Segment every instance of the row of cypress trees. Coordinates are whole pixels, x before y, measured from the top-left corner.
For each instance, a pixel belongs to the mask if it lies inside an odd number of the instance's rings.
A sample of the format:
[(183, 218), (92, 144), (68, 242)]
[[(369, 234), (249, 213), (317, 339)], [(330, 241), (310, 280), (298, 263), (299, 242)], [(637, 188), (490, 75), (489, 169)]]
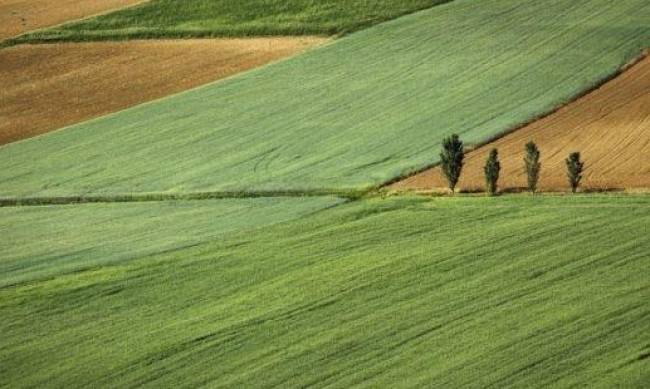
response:
[[(454, 192), (460, 177), (464, 163), (464, 146), (458, 135), (455, 134), (443, 140), (442, 151), (440, 155), (442, 171), (448, 183), (450, 191)], [(526, 144), (525, 149), (524, 165), (527, 178), (528, 190), (532, 193), (536, 192), (541, 170), (540, 151), (536, 144), (532, 141)], [(484, 169), (487, 193), (494, 196), (498, 191), (498, 183), (501, 167), (498, 155), (498, 151), (496, 148), (491, 150), (485, 164)], [(573, 193), (576, 193), (583, 176), (584, 164), (581, 160), (581, 156), (579, 152), (572, 152), (565, 161), (567, 168), (567, 177)]]

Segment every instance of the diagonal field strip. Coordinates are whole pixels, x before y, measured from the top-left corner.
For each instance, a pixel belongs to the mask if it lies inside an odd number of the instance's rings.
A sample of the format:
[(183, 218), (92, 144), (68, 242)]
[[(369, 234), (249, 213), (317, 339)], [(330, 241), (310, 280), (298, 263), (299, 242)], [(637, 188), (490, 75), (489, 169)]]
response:
[(650, 5), (644, 0), (594, 0), (541, 2), (529, 0), (499, 0), (475, 1), (459, 0), (353, 34), (307, 54), (230, 79), (31, 140), (0, 147), (0, 196), (41, 196), (108, 195), (116, 193), (289, 190), (369, 188), (436, 162), (440, 139), (451, 132), (459, 132), (468, 143), (481, 142), (548, 111), (613, 73), (650, 43)]
[[(407, 197), (359, 201), (272, 226), (223, 233), (204, 245), (153, 255), (134, 256), (130, 260), (29, 282), (0, 289), (0, 386), (21, 387), (135, 387), (205, 386), (216, 387), (283, 387), (571, 387), (578, 386), (643, 388), (648, 379), (650, 342), (650, 281), (647, 276), (650, 216), (650, 197), (593, 196), (551, 197), (449, 198), (428, 199)], [(22, 233), (49, 231), (41, 225), (42, 218), (69, 221), (91, 212), (87, 225), (64, 234), (70, 243), (132, 238), (132, 246), (147, 244), (146, 225), (130, 226), (117, 222), (118, 210), (142, 223), (149, 211), (120, 204), (110, 212), (92, 212), (92, 206), (22, 208)], [(166, 219), (151, 239), (162, 242), (179, 234), (199, 233), (208, 217), (197, 211), (190, 218)], [(62, 241), (47, 251), (32, 242), (32, 261), (68, 252)], [(118, 250), (105, 252), (98, 248), (79, 256), (99, 261)], [(228, 216), (206, 223), (218, 227)], [(183, 220), (201, 218), (194, 226)], [(47, 237), (61, 230), (53, 227)]]

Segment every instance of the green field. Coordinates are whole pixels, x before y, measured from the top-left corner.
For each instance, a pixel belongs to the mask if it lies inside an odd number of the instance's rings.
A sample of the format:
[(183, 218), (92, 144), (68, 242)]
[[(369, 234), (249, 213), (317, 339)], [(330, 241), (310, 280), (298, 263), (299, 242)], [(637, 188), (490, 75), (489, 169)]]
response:
[(436, 162), (441, 137), (456, 131), (469, 143), (481, 142), (550, 110), (608, 76), (650, 44), (650, 4), (645, 0), (561, 0), (547, 3), (533, 0), (459, 0), (360, 31), (300, 56), (220, 82), (53, 133), (0, 148), (0, 196), (49, 196), (167, 192), (338, 189), (369, 188)]
[(184, 0), (179, 4), (179, 0), (153, 0), (143, 4), (108, 14), (28, 34), (14, 40), (14, 42), (113, 40), (119, 39), (211, 37), (236, 37), (282, 35), (328, 35), (349, 33), (399, 16), (427, 8), (451, 0), (395, 0), (391, 1), (373, 0), (201, 0)]
[[(536, 387), (646, 387), (650, 379), (650, 281), (648, 274), (650, 197), (612, 196), (535, 197), (522, 196), (494, 198), (391, 198), (353, 202), (292, 221), (251, 230), (235, 228), (197, 246), (154, 255), (142, 253), (130, 259), (0, 289), (0, 386), (117, 387), (195, 387), (204, 385), (218, 387)], [(43, 223), (56, 223), (50, 234), (56, 234), (61, 212), (70, 223), (86, 214), (100, 222), (103, 214), (75, 206), (63, 210), (40, 207), (1, 211), (21, 221), (21, 230), (43, 231)], [(89, 233), (75, 221), (74, 240), (85, 244), (96, 236), (116, 236), (125, 223), (98, 223)], [(176, 239), (175, 233), (204, 235), (202, 224), (170, 223), (155, 240)], [(160, 206), (143, 204), (109, 212), (139, 219)], [(48, 251), (32, 249), (32, 262), (68, 253), (70, 248), (58, 242)], [(103, 253), (100, 239), (86, 254), (97, 262), (126, 249), (122, 246)], [(26, 252), (19, 243), (2, 249), (3, 255)], [(229, 229), (227, 217), (215, 223)]]
[(231, 199), (196, 201), (174, 201), (49, 206), (7, 207), (0, 209), (0, 287), (68, 275), (82, 271), (153, 255), (161, 252), (174, 251), (200, 244), (228, 232), (254, 229), (263, 226), (298, 218), (340, 203), (339, 199), (328, 197), (284, 198)]
[[(469, 146), (486, 141), (555, 108), (609, 78), (650, 45), (650, 3), (646, 0), (456, 0), (345, 36), (299, 56), (187, 92), (0, 148), (0, 387), (205, 387), (528, 388), (532, 387), (647, 388), (650, 378), (650, 195), (603, 194), (420, 197), (367, 190), (437, 162), (442, 137), (457, 132)], [(224, 0), (156, 0), (128, 9), (23, 37), (27, 40), (88, 40), (168, 37), (297, 34), (342, 34), (446, 1)]]

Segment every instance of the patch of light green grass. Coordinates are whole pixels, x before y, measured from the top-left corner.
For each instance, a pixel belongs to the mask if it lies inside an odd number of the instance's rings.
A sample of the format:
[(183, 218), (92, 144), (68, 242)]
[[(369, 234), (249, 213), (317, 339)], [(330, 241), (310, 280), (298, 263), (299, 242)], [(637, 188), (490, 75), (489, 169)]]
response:
[(0, 208), (0, 287), (68, 274), (122, 262), (158, 253), (178, 250), (200, 244), (228, 232), (252, 229), (301, 217), (324, 208), (341, 203), (339, 199), (327, 197), (310, 197), (306, 198), (281, 198), (231, 199), (196, 201), (93, 204), (62, 206), (33, 206)]

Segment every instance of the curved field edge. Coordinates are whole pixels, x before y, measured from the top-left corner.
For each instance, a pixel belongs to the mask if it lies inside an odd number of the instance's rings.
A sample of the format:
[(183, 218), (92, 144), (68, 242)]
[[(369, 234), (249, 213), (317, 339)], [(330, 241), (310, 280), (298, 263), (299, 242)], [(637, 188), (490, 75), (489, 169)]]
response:
[[(650, 285), (647, 276), (649, 197), (581, 196), (572, 198), (396, 198), (354, 202), (293, 221), (249, 231), (227, 233), (201, 246), (143, 257), (0, 290), (0, 330), (0, 382), (12, 386), (167, 386), (171, 385), (241, 387), (257, 386), (262, 376), (266, 385), (289, 386), (327, 385), (331, 387), (538, 386), (644, 387), (648, 380), (649, 312)], [(95, 231), (110, 236), (115, 225), (99, 223)], [(29, 208), (30, 212), (52, 213), (52, 209)], [(107, 254), (95, 250), (98, 259)]]
[(7, 44), (5, 40), (23, 34), (29, 31), (52, 26), (72, 20), (93, 16), (102, 13), (111, 12), (117, 9), (132, 6), (143, 1), (141, 0), (61, 0), (54, 2), (45, 2), (38, 0), (19, 0), (17, 1), (4, 1), (0, 6), (0, 47)]
[[(526, 180), (523, 170), (524, 144), (533, 140), (541, 150), (542, 170), (538, 187), (544, 191), (569, 190), (564, 160), (570, 152), (579, 151), (587, 166), (580, 187), (586, 191), (637, 190), (650, 190), (650, 58), (645, 54), (629, 64), (613, 79), (548, 115), (467, 152), (465, 163), (458, 187), (461, 191), (477, 192), (484, 189), (483, 165), (492, 148), (499, 150), (502, 170), (499, 185), (503, 191), (518, 191), (526, 188)], [(389, 184), (386, 189), (399, 191), (408, 190), (424, 190), (445, 191), (446, 183), (439, 165)]]
[(444, 3), (451, 0), (397, 0), (388, 2), (379, 0), (357, 1), (322, 0), (317, 2), (306, 0), (257, 0), (241, 2), (234, 2), (227, 0), (184, 0), (182, 8), (173, 0), (153, 0), (136, 7), (69, 24), (24, 35), (10, 41), (9, 44), (72, 41), (76, 42), (139, 39), (285, 36), (324, 35), (339, 35), (348, 33)]
[(0, 107), (0, 144), (13, 142), (111, 113), (186, 90), (291, 56), (326, 42), (326, 38), (306, 37), (275, 38), (197, 40), (108, 42), (75, 44), (23, 45), (0, 49), (0, 83), (3, 87), (3, 103)]
[[(309, 53), (227, 80), (28, 141), (0, 148), (0, 161), (8, 168), (0, 172), (0, 193), (5, 196), (59, 196), (142, 192), (253, 191), (373, 188), (399, 176), (435, 163), (441, 139), (450, 132), (460, 133), (469, 144), (481, 142), (557, 107), (616, 71), (649, 44), (649, 29), (645, 21), (650, 9), (644, 1), (598, 2), (597, 7), (566, 0), (543, 5), (532, 1), (496, 1), (478, 2), (458, 0), (350, 35)], [(35, 161), (27, 156), (39, 154), (48, 157)]]
[(227, 198), (199, 201), (188, 199), (179, 200), (163, 199), (154, 202), (98, 203), (69, 205), (13, 206), (0, 208), (0, 230), (4, 232), (0, 246), (0, 289), (66, 278), (74, 279), (79, 273), (96, 271), (108, 266), (115, 266), (135, 259), (148, 257), (167, 252), (174, 252), (201, 245), (214, 240), (225, 234), (237, 231), (252, 231), (261, 227), (301, 218), (340, 204), (346, 200), (330, 196), (303, 198), (268, 197), (264, 198)]

